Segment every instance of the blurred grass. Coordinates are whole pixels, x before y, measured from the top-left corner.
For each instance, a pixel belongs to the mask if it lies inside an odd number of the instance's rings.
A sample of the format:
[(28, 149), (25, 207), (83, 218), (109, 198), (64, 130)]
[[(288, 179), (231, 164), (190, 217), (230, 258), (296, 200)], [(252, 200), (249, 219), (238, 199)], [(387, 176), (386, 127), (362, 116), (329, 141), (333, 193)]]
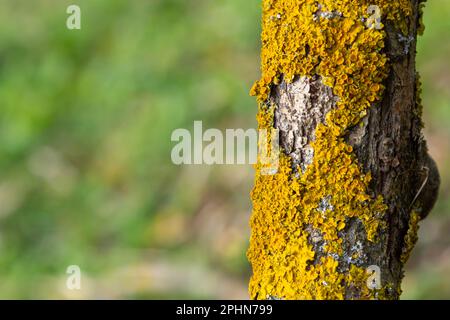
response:
[(419, 237), (419, 241), (407, 265), (403, 287), (404, 293), (402, 297), (406, 299), (450, 299), (450, 142), (450, 128), (448, 124), (450, 119), (450, 22), (448, 18), (450, 14), (450, 1), (428, 0), (425, 10), (424, 21), (426, 28), (424, 36), (419, 38), (417, 62), (418, 70), (421, 74), (423, 85), (423, 93), (425, 132), (431, 154), (438, 164), (442, 180), (441, 185), (440, 196), (434, 210), (428, 218), (422, 222)]
[[(246, 298), (246, 286), (250, 271), (245, 255), (249, 233), (247, 223), (251, 206), (248, 195), (252, 185), (252, 168), (247, 166), (204, 167), (200, 166), (176, 167), (170, 163), (171, 132), (178, 127), (190, 128), (194, 120), (203, 120), (205, 127), (232, 128), (255, 126), (256, 102), (247, 93), (259, 73), (260, 0), (222, 0), (216, 1), (148, 0), (81, 0), (73, 1), (35, 0), (1, 0), (0, 5), (0, 298)], [(425, 119), (430, 148), (437, 160), (443, 175), (441, 197), (434, 214), (422, 225), (421, 240), (408, 265), (404, 289), (406, 298), (450, 298), (450, 253), (449, 249), (450, 213), (449, 129), (450, 109), (450, 21), (450, 1), (430, 0), (425, 14), (426, 34), (419, 41), (418, 65), (424, 84)], [(66, 267), (72, 264), (80, 265), (83, 275), (82, 290), (74, 293), (65, 289)], [(65, 26), (67, 5), (79, 4), (82, 10), (82, 31), (68, 31)]]

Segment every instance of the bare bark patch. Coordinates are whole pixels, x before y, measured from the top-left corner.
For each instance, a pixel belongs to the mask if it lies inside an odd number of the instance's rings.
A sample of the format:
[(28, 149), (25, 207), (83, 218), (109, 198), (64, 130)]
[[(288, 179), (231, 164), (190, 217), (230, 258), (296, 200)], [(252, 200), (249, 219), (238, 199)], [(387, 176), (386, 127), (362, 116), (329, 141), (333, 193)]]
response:
[(299, 164), (303, 173), (309, 164), (311, 164), (314, 154), (313, 149), (309, 144), (315, 140), (314, 132), (319, 123), (325, 123), (325, 115), (336, 106), (338, 99), (333, 93), (331, 88), (323, 84), (320, 76), (307, 77), (303, 76), (296, 79), (291, 83), (288, 83), (283, 80), (281, 84), (275, 87), (271, 96), (271, 102), (276, 106), (274, 114), (274, 125), (280, 132), (280, 145), (286, 154), (292, 158), (294, 171)]

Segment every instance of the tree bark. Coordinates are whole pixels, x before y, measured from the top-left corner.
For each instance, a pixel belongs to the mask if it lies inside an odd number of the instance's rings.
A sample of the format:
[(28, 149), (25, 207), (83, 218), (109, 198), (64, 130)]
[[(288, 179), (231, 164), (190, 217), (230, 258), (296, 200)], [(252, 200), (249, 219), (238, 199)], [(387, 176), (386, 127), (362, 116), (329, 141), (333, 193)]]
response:
[[(439, 176), (435, 163), (429, 156), (422, 132), (420, 83), (415, 64), (417, 34), (421, 32), (421, 0), (328, 1), (290, 0), (263, 0), (262, 77), (251, 90), (259, 102), (258, 122), (261, 129), (275, 128), (279, 130), (279, 139), (282, 150), (278, 173), (272, 176), (261, 175), (262, 165), (257, 165), (254, 189), (252, 193), (253, 209), (251, 221), (252, 232), (248, 254), (253, 270), (249, 292), (254, 299), (399, 299), (404, 266), (416, 241), (419, 221), (427, 216), (435, 202), (439, 186)], [(377, 23), (377, 9), (380, 13), (381, 25)]]

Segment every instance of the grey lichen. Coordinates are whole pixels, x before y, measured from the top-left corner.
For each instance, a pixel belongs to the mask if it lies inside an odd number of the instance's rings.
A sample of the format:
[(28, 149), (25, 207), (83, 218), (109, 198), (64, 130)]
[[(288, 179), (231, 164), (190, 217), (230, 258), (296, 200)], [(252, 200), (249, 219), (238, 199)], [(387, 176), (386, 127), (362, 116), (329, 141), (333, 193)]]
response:
[(323, 198), (322, 198), (317, 209), (319, 211), (322, 213), (324, 213), (327, 211), (333, 211), (334, 209), (334, 208), (331, 203), (332, 198), (330, 195)]
[(318, 10), (314, 13), (313, 18), (314, 21), (318, 21), (320, 18), (329, 19), (335, 18), (339, 18), (343, 17), (343, 14), (341, 12), (333, 11), (322, 11), (322, 5), (320, 4), (318, 4)]
[(403, 53), (406, 55), (408, 55), (411, 47), (411, 45), (415, 39), (415, 37), (411, 35), (407, 36), (404, 36), (402, 33), (398, 34), (398, 41), (404, 45)]

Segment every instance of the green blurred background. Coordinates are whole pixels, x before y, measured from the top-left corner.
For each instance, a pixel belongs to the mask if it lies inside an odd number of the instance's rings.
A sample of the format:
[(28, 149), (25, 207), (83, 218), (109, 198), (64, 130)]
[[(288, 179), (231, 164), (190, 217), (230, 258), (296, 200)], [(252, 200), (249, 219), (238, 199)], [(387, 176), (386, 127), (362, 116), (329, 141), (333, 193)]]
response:
[[(193, 120), (202, 120), (205, 128), (255, 128), (256, 101), (248, 95), (249, 88), (259, 76), (260, 0), (0, 0), (0, 298), (248, 298), (246, 289), (250, 270), (245, 255), (249, 234), (248, 222), (251, 206), (248, 194), (252, 187), (253, 171), (251, 166), (175, 166), (170, 162), (171, 134), (175, 128), (192, 128)], [(432, 154), (438, 162), (443, 180), (440, 199), (433, 213), (421, 226), (420, 240), (407, 266), (403, 298), (450, 298), (450, 19), (450, 0), (429, 0), (425, 13), (426, 33), (419, 41), (418, 66), (424, 85), (426, 134)], [(66, 267), (77, 264), (82, 270), (82, 289), (73, 291), (66, 289)], [(67, 30), (66, 7), (77, 3), (82, 9), (82, 30)]]

